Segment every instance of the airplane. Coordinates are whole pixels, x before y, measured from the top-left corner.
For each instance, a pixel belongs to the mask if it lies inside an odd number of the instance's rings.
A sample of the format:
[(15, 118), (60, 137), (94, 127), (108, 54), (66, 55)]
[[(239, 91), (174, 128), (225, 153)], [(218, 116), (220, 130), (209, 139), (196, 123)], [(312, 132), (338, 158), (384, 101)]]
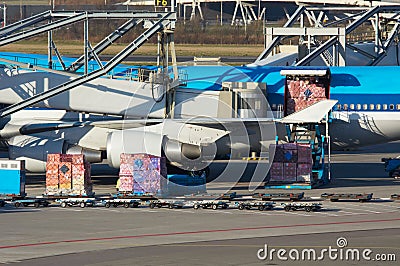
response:
[[(20, 111), (2, 119), (0, 137), (7, 145), (10, 159), (26, 159), (26, 169), (32, 172), (44, 172), (47, 153), (84, 153), (90, 162), (99, 162), (106, 159), (111, 167), (119, 168), (119, 153), (147, 153), (166, 156), (170, 162), (176, 162), (179, 167), (192, 170), (205, 168), (213, 158), (238, 158), (257, 152), (267, 151), (269, 144), (275, 143), (277, 134), (284, 141), (283, 127), (285, 123), (303, 123), (320, 121), (332, 107), (330, 133), (335, 148), (353, 148), (396, 140), (400, 140), (399, 119), (400, 102), (396, 101), (399, 90), (393, 81), (400, 67), (283, 67), (180, 66), (178, 71), (188, 78), (180, 81), (180, 85), (172, 89), (162, 85), (170, 78), (164, 75), (161, 80), (156, 72), (151, 72), (141, 81), (133, 80), (98, 78), (37, 104), (32, 108)], [(0, 68), (0, 98), (2, 104), (14, 104), (65, 82), (71, 78), (61, 73), (11, 69), (4, 66)], [(287, 76), (316, 75), (326, 81), (326, 99), (290, 115), (286, 112)]]

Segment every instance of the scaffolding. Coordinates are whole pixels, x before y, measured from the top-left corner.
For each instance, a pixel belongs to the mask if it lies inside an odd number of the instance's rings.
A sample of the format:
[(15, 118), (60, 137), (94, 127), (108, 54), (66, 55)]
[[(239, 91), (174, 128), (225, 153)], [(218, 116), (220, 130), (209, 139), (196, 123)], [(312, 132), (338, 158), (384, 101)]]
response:
[[(163, 47), (170, 45), (173, 50), (173, 31), (175, 27), (176, 16), (175, 12), (126, 12), (104, 11), (47, 11), (26, 19), (17, 22), (0, 29), (0, 46), (5, 45), (26, 39), (44, 33), (48, 33), (48, 64), (50, 71), (52, 67), (53, 52), (54, 52), (67, 75), (74, 73), (80, 68), (84, 66), (84, 71), (83, 75), (78, 75), (74, 78), (45, 92), (37, 94), (25, 100), (7, 107), (0, 111), (0, 117), (4, 117), (81, 85), (88, 82), (105, 75), (119, 64), (153, 36), (157, 34), (162, 42)], [(83, 22), (84, 30), (84, 35), (83, 46), (84, 54), (69, 66), (63, 61), (61, 56), (53, 39), (52, 31), (78, 22)], [(93, 47), (90, 43), (89, 38), (89, 21), (93, 19), (125, 19), (128, 21), (122, 25)], [(128, 32), (139, 23), (143, 23), (145, 31), (123, 49), (106, 63), (101, 62), (99, 58), (99, 54)], [(90, 60), (95, 60), (100, 67), (96, 70), (89, 72), (88, 66)], [(166, 72), (168, 67), (168, 60), (162, 59), (161, 71)], [(168, 54), (164, 48), (160, 55), (168, 58)], [(174, 73), (173, 81), (178, 80), (177, 69)], [(173, 62), (176, 69), (176, 58), (173, 58)], [(175, 53), (171, 51), (171, 56), (175, 57)]]
[[(391, 45), (398, 40), (398, 36), (400, 28), (400, 6), (396, 5), (392, 6), (387, 6), (363, 7), (329, 7), (325, 6), (319, 7), (299, 6), (297, 10), (291, 15), (283, 27), (275, 28), (266, 28), (265, 35), (265, 49), (255, 61), (256, 64), (270, 55), (272, 56), (284, 39), (298, 36), (299, 45), (306, 45), (306, 52), (304, 56), (299, 53), (298, 59), (295, 66), (304, 66), (309, 64), (318, 57), (321, 57), (327, 66), (346, 66), (346, 49), (350, 49), (366, 57), (369, 62), (365, 65), (374, 66), (380, 63), (386, 55)], [(349, 34), (353, 34), (357, 31), (361, 31), (367, 24), (373, 27), (374, 38), (375, 53), (371, 54), (370, 52), (354, 46)]]

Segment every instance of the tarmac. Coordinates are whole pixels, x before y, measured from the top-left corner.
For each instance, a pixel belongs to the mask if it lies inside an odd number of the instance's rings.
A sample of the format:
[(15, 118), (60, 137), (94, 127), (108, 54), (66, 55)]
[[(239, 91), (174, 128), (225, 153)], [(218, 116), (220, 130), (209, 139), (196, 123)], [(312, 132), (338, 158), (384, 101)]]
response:
[[(103, 207), (84, 208), (74, 207), (63, 209), (56, 205), (45, 208), (16, 208), (10, 205), (0, 209), (0, 262), (21, 265), (226, 265), (308, 265), (322, 262), (327, 265), (397, 265), (400, 258), (400, 201), (389, 200), (390, 194), (400, 194), (400, 180), (389, 178), (380, 161), (381, 157), (395, 157), (400, 149), (399, 142), (356, 151), (336, 153), (332, 155), (332, 182), (326, 186), (316, 189), (304, 191), (310, 201), (323, 203), (323, 210), (316, 212), (293, 211), (285, 212), (277, 200), (275, 210), (268, 211), (228, 209), (221, 210), (183, 208), (177, 209), (139, 207), (126, 209), (122, 207), (107, 209)], [(373, 193), (374, 198), (371, 202), (345, 201), (333, 202), (319, 200), (320, 194), (329, 193)], [(255, 193), (247, 188), (249, 183), (243, 180), (233, 186), (224, 182), (212, 182), (208, 187), (209, 193), (220, 193), (229, 189), (240, 194)], [(100, 194), (115, 192), (116, 175), (94, 176), (94, 190)], [(33, 176), (28, 179), (27, 192), (31, 195), (44, 193), (43, 176)], [(345, 257), (356, 249), (360, 254), (367, 249), (371, 250), (370, 256), (354, 259)], [(317, 255), (315, 260), (311, 257), (300, 258), (304, 249), (314, 249)], [(216, 174), (224, 168), (224, 162), (217, 162), (212, 165), (212, 173)], [(333, 258), (320, 251), (330, 248), (337, 249), (337, 257)], [(279, 192), (259, 188), (254, 192)], [(268, 256), (273, 248), (275, 253), (264, 258), (267, 244)], [(301, 255), (297, 260), (296, 251)], [(251, 164), (246, 171), (251, 171)]]

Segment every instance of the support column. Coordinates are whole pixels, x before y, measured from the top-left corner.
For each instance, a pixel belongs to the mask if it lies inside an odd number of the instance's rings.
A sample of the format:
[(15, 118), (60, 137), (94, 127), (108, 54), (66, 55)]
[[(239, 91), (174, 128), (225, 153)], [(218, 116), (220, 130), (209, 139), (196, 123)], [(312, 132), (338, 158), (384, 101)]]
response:
[(84, 74), (86, 75), (88, 74), (88, 70), (89, 54), (88, 55), (89, 51), (89, 22), (87, 17), (84, 21)]
[(339, 35), (338, 42), (339, 40), (338, 47), (338, 65), (341, 66), (346, 66), (346, 29), (344, 28), (339, 28)]
[(48, 31), (48, 68), (51, 69), (52, 69), (52, 58), (53, 54), (52, 50), (53, 52), (52, 45), (52, 31)]

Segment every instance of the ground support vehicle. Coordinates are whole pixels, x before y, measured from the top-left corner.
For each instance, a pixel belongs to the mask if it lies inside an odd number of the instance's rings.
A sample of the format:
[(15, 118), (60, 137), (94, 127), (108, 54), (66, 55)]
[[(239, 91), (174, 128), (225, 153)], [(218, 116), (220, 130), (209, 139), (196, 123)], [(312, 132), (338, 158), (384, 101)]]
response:
[(384, 162), (385, 170), (389, 175), (389, 177), (392, 177), (396, 179), (400, 179), (400, 158), (382, 158), (381, 161)]
[(225, 200), (200, 200), (198, 201), (193, 201), (193, 207), (194, 209), (198, 209), (203, 208), (203, 209), (212, 208), (213, 210), (217, 210), (218, 208), (227, 209), (229, 206), (229, 201)]
[(249, 210), (255, 208), (259, 210), (260, 211), (268, 210), (272, 210), (274, 206), (275, 202), (264, 201), (254, 200), (255, 201), (248, 200), (250, 201), (239, 201), (235, 202), (235, 206), (240, 210), (245, 210), (243, 209)]
[(391, 197), (392, 200), (400, 200), (400, 195), (398, 194), (392, 194)]
[(112, 206), (116, 208), (117, 207), (121, 205), (122, 205), (126, 208), (132, 207), (136, 208), (141, 204), (140, 201), (142, 200), (138, 199), (132, 199), (126, 198), (128, 199), (118, 198), (113, 198), (111, 199), (106, 199), (102, 200), (104, 207), (109, 208)]
[(321, 209), (322, 208), (322, 204), (320, 203), (302, 202), (292, 202), (288, 203), (281, 203), (281, 205), (284, 209), (286, 211), (290, 211), (305, 210), (306, 212), (317, 211)]
[(179, 208), (183, 208), (184, 205), (185, 207), (185, 201), (178, 199), (159, 199), (155, 200), (150, 200), (149, 202), (149, 206), (151, 209), (158, 208), (167, 207), (170, 209)]
[(332, 202), (336, 202), (340, 200), (357, 200), (361, 202), (365, 202), (371, 200), (373, 195), (373, 193), (356, 194), (354, 193), (323, 193), (322, 195), (321, 193), (321, 198), (328, 199)]
[(12, 199), (11, 202), (16, 208), (23, 207), (33, 206), (37, 208), (41, 207), (39, 206), (47, 207), (50, 203), (46, 199), (42, 198), (21, 198), (19, 199)]
[(123, 193), (119, 192), (119, 193), (111, 195), (113, 198), (124, 199), (137, 199), (142, 201), (146, 201), (153, 200), (157, 199), (154, 195), (145, 193)]
[(74, 206), (78, 206), (82, 208), (84, 208), (87, 206), (93, 207), (96, 203), (96, 199), (93, 197), (72, 197), (68, 198), (65, 198), (54, 200), (59, 203), (62, 208), (70, 207)]
[(300, 192), (302, 193), (272, 193), (256, 194), (252, 197), (259, 198), (260, 198), (264, 201), (275, 200), (285, 200), (296, 201), (301, 200), (304, 196), (304, 192)]

